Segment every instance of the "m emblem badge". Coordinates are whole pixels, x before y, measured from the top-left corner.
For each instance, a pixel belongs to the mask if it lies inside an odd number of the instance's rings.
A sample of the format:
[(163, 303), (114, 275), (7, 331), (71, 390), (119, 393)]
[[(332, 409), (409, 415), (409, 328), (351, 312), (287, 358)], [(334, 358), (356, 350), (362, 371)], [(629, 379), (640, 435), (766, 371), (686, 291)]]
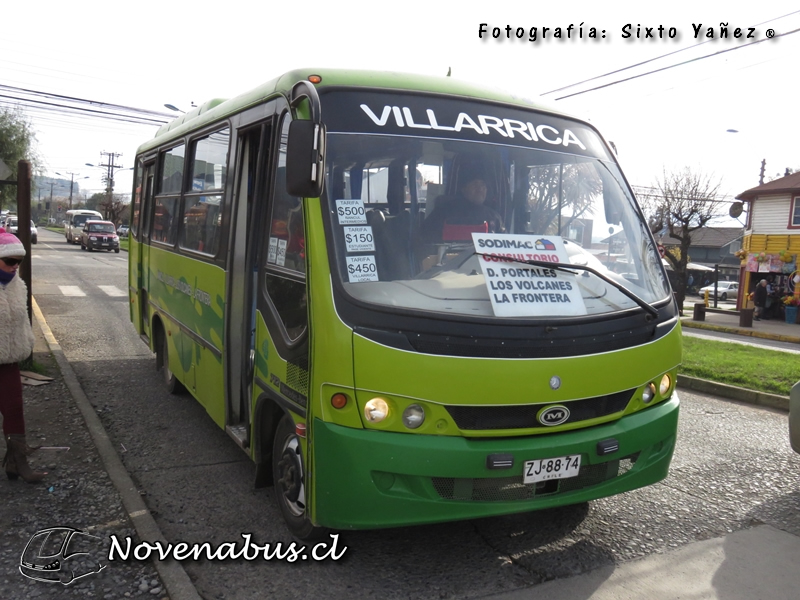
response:
[(560, 405), (551, 405), (540, 412), (537, 417), (539, 422), (540, 423), (545, 426), (554, 426), (559, 425), (567, 421), (570, 416), (570, 411), (566, 406)]

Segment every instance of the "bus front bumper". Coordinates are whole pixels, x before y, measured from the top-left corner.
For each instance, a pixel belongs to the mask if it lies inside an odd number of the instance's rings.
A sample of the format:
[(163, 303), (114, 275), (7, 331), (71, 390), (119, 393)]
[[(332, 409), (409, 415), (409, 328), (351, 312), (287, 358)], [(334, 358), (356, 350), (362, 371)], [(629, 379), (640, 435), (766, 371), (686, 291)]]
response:
[[(658, 482), (667, 476), (675, 443), (680, 400), (675, 392), (671, 399), (611, 423), (568, 432), (500, 439), (418, 435), (349, 428), (314, 420), (314, 473), (312, 517), (315, 524), (336, 529), (364, 529), (422, 524), (524, 512), (583, 502), (612, 495)], [(578, 476), (533, 484), (523, 484), (523, 464), (527, 461), (581, 454), (581, 466)], [(501, 470), (488, 469), (487, 460), (490, 455), (513, 455), (513, 467)], [(612, 440), (620, 446), (618, 451), (599, 456), (598, 442)]]

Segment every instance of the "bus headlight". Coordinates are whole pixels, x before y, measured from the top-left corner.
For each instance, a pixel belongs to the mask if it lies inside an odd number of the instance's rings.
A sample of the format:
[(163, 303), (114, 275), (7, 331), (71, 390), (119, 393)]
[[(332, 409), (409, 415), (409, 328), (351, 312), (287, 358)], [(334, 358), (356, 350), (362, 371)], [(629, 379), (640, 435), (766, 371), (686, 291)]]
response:
[(415, 429), (421, 426), (425, 419), (424, 409), (420, 405), (412, 404), (407, 407), (403, 412), (402, 419), (405, 426), (410, 429)]
[(642, 401), (645, 403), (649, 403), (655, 396), (655, 386), (652, 382), (644, 388), (642, 395)]
[(389, 413), (389, 407), (387, 402), (382, 398), (377, 397), (369, 400), (366, 404), (364, 410), (364, 414), (367, 421), (374, 424), (385, 420)]
[(666, 396), (670, 389), (672, 384), (671, 378), (669, 374), (664, 374), (662, 378), (660, 383), (659, 390), (661, 397)]

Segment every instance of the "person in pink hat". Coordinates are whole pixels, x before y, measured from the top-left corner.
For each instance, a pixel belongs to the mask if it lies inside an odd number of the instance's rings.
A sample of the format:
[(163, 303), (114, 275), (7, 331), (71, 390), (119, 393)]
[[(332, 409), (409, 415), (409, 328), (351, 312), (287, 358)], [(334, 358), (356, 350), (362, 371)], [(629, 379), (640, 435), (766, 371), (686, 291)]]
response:
[(18, 238), (0, 227), (0, 406), (7, 449), (3, 463), (7, 476), (11, 480), (21, 477), (28, 483), (41, 481), (46, 473), (32, 471), (26, 458), (37, 448), (32, 448), (26, 444), (21, 377), (18, 363), (31, 355), (34, 345), (34, 338), (27, 313), (27, 288), (24, 281), (16, 273), (26, 253), (24, 246)]

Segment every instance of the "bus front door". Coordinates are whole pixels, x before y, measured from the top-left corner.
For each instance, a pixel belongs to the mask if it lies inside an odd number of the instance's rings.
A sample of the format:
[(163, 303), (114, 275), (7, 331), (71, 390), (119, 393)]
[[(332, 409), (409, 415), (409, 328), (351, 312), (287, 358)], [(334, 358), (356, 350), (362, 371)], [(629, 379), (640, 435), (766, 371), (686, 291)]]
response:
[(270, 123), (266, 122), (238, 130), (236, 143), (236, 162), (237, 183), (232, 214), (233, 226), (229, 250), (229, 274), (225, 349), (225, 380), (227, 404), (226, 431), (246, 451), (250, 446), (250, 404), (252, 393), (253, 368), (255, 341), (255, 316), (256, 272), (258, 244), (253, 242), (260, 237), (257, 225), (260, 220), (259, 213), (263, 211), (267, 169), (270, 163), (269, 157)]

